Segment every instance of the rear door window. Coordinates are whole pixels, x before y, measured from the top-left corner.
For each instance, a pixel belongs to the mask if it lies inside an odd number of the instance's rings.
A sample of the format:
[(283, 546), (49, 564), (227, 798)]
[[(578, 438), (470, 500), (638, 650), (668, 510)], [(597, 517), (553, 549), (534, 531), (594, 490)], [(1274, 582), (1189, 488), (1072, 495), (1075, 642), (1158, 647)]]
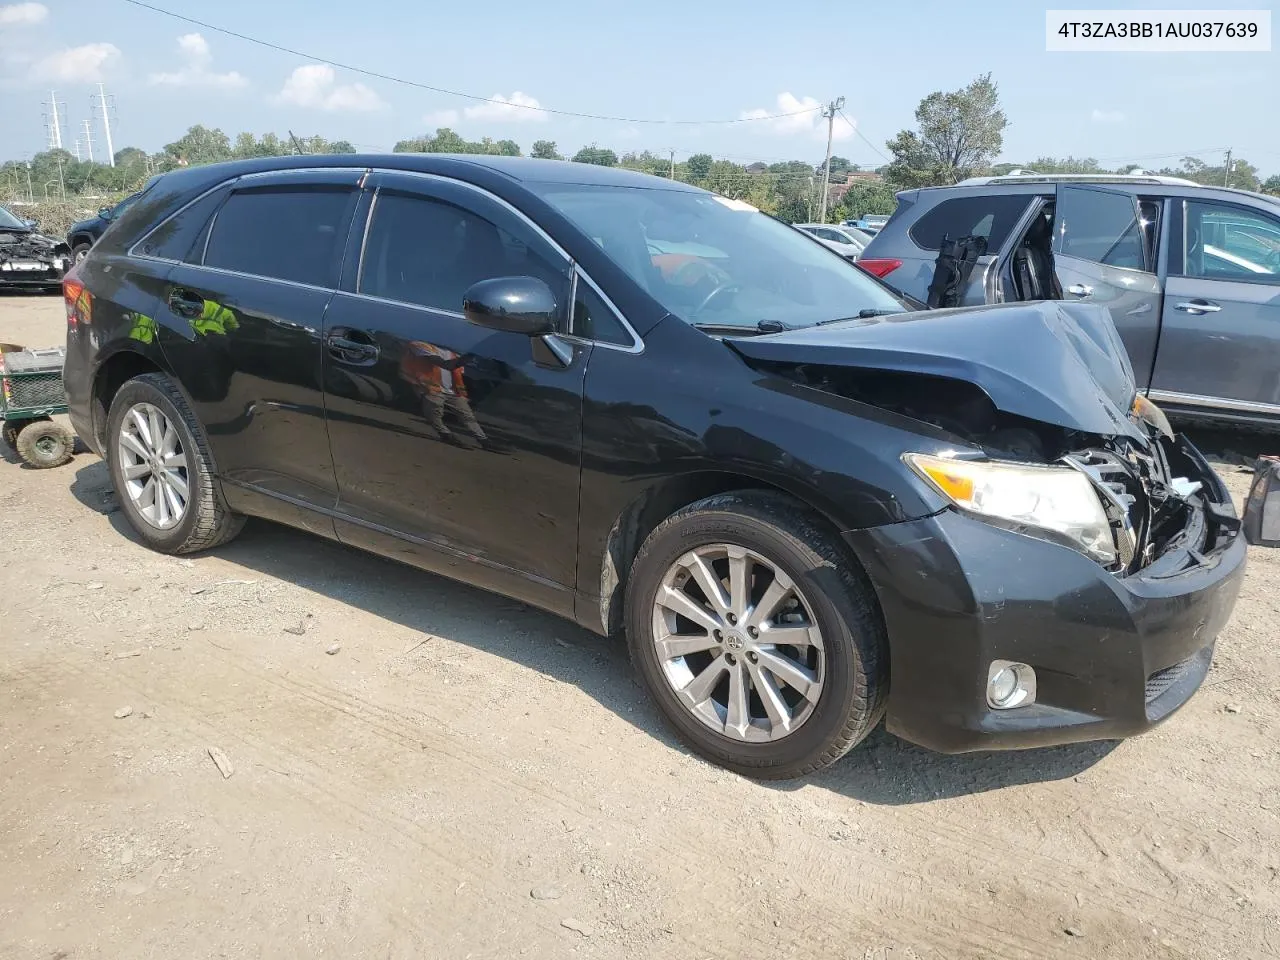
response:
[(1280, 220), (1244, 208), (1212, 202), (1187, 201), (1184, 234), (1185, 275), (1199, 278), (1275, 283), (1280, 282)]
[(988, 240), (988, 252), (995, 253), (1002, 247), (1034, 197), (1029, 194), (975, 194), (971, 196), (954, 197), (943, 201), (924, 214), (909, 230), (909, 235), (918, 246), (928, 250), (938, 250), (944, 237), (955, 240), (968, 236), (983, 236)]
[(320, 287), (336, 287), (342, 255), (357, 194), (353, 187), (328, 184), (301, 184), (240, 190), (232, 194), (213, 220), (202, 263), (208, 267)]
[(1074, 185), (1059, 185), (1054, 216), (1054, 253), (1112, 266), (1146, 271), (1150, 270), (1136, 201), (1133, 195), (1118, 191)]

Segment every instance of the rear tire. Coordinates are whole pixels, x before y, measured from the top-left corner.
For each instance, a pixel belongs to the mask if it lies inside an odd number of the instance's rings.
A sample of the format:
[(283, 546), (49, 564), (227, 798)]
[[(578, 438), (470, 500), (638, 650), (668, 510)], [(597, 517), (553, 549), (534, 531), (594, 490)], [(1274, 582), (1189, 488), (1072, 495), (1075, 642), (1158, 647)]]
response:
[[(106, 455), (117, 500), (133, 528), (146, 545), (162, 553), (183, 554), (215, 548), (233, 539), (243, 527), (244, 518), (231, 512), (223, 497), (205, 433), (182, 392), (170, 378), (159, 373), (142, 375), (125, 383), (113, 398), (108, 417)], [(154, 444), (148, 439), (156, 433)]]
[[(873, 729), (883, 714), (888, 682), (887, 641), (871, 584), (823, 521), (789, 497), (762, 492), (747, 491), (714, 496), (683, 508), (658, 526), (641, 546), (628, 580), (624, 605), (632, 661), (669, 727), (693, 752), (741, 774), (760, 779), (787, 779), (811, 773), (838, 760)], [(724, 591), (719, 600), (702, 602), (694, 620), (672, 615), (671, 590), (696, 597), (710, 597), (698, 576), (701, 563)], [(672, 657), (673, 650), (705, 645), (703, 638), (719, 634), (720, 640), (703, 651)], [(745, 553), (746, 573), (737, 577), (746, 586), (735, 590), (734, 561)], [(718, 668), (725, 676), (691, 694), (699, 680)], [(800, 645), (792, 645), (782, 637), (801, 637)]]
[(63, 425), (49, 420), (24, 423), (18, 433), (15, 448), (24, 461), (36, 469), (49, 469), (64, 465), (73, 459), (75, 444), (75, 435)]
[(74, 246), (72, 250), (72, 259), (74, 264), (79, 264), (88, 254), (91, 248), (91, 244), (87, 243), (81, 243)]

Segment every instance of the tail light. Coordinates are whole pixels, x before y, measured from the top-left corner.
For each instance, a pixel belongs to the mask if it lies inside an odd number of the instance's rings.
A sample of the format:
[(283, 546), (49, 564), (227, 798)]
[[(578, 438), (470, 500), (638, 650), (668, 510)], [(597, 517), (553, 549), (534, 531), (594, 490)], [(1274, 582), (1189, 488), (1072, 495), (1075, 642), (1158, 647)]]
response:
[(91, 317), (91, 313), (89, 304), (91, 299), (82, 282), (74, 278), (74, 267), (72, 272), (65, 277), (62, 282), (62, 288), (68, 328), (74, 330), (80, 323), (89, 324)]
[(857, 265), (867, 272), (878, 278), (883, 278), (902, 265), (902, 261), (898, 259), (868, 259), (864, 258), (856, 261)]

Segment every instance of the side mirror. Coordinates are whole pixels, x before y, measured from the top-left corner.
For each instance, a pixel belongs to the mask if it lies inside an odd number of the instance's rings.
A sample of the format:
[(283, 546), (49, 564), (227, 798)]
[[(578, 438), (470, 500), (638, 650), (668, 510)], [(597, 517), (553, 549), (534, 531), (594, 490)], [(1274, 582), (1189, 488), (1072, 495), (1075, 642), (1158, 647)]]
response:
[(106, 206), (102, 206), (98, 211), (98, 215), (104, 219), (111, 219), (111, 208)]
[(35, 219), (24, 219), (25, 225), (32, 230), (36, 230), (39, 226), (39, 221)]
[(480, 281), (469, 288), (463, 296), (463, 314), (469, 322), (483, 327), (535, 337), (555, 332), (558, 308), (555, 297), (548, 285), (540, 279), (526, 276), (511, 276)]

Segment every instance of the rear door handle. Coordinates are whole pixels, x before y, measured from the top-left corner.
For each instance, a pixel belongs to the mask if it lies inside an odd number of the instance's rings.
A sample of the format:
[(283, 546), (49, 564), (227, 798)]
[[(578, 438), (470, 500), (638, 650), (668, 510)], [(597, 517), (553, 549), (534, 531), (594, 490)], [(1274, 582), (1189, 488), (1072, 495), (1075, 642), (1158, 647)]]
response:
[(1219, 305), (1202, 299), (1196, 299), (1191, 301), (1179, 303), (1175, 305), (1175, 309), (1195, 315), (1200, 315), (1218, 312), (1223, 308)]
[(1077, 297), (1084, 298), (1090, 297), (1094, 289), (1090, 286), (1078, 283), (1072, 285), (1067, 288), (1067, 292)]
[(355, 365), (372, 365), (378, 358), (380, 352), (371, 335), (363, 331), (339, 328), (332, 331), (326, 339), (326, 345), (331, 356), (344, 363)]
[(196, 319), (202, 315), (205, 305), (205, 299), (189, 290), (178, 288), (171, 289), (167, 298), (167, 305), (174, 314), (185, 319)]

